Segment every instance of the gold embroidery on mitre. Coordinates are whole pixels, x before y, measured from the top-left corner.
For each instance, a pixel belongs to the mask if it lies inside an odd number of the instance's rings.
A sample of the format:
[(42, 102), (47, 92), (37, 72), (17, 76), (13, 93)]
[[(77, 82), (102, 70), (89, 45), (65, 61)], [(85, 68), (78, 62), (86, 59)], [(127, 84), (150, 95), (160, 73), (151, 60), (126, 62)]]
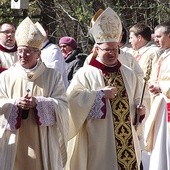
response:
[(95, 14), (91, 20), (90, 25), (90, 27), (92, 27), (97, 19), (103, 12), (102, 8), (101, 10), (100, 8)]
[(31, 47), (40, 49), (42, 47), (42, 43), (43, 43), (46, 37), (46, 35), (45, 31), (39, 23), (34, 24), (30, 19), (28, 16), (27, 18), (26, 18), (21, 22), (17, 28), (15, 36), (16, 40), (18, 46), (22, 46), (22, 45)]
[[(118, 21), (118, 17), (116, 16), (111, 17), (109, 16), (103, 16), (101, 19), (101, 23), (97, 25), (101, 28), (101, 31), (99, 32), (99, 36), (97, 36), (97, 38), (102, 40), (107, 39), (118, 39), (120, 35), (119, 32), (120, 32), (119, 30), (120, 28), (121, 30), (120, 25)], [(118, 23), (118, 25), (115, 25), (115, 23)], [(114, 19), (111, 18), (115, 17), (114, 18)]]
[(89, 30), (91, 34), (92, 34), (94, 39), (96, 43), (113, 42), (119, 42), (121, 37), (122, 29), (122, 25), (121, 21), (119, 17), (112, 9), (108, 7), (105, 11), (102, 12), (102, 10), (98, 11), (97, 12), (92, 19), (90, 24), (91, 28), (90, 30)]
[(36, 36), (38, 34), (36, 32), (32, 32), (31, 35)]

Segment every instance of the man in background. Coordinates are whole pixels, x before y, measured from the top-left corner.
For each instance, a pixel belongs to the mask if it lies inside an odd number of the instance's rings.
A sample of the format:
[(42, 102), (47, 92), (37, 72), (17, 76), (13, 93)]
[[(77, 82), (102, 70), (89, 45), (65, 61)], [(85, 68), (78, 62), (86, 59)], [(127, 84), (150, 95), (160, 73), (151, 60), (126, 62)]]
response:
[(68, 83), (66, 71), (66, 66), (65, 61), (61, 52), (60, 48), (55, 44), (50, 41), (48, 35), (49, 37), (49, 31), (48, 27), (44, 22), (42, 25), (43, 27), (46, 32), (46, 37), (43, 44), (41, 48), (41, 57), (42, 61), (46, 64), (47, 67), (54, 68), (54, 69), (59, 71), (62, 76), (65, 86), (67, 89)]
[[(159, 49), (157, 45), (151, 40), (152, 32), (149, 26), (145, 24), (142, 23), (138, 23), (134, 25), (129, 29), (129, 42), (131, 43), (132, 49), (133, 50), (129, 50), (126, 52), (130, 52), (135, 58), (137, 62), (138, 62), (144, 73), (144, 76), (146, 76), (149, 61), (152, 60), (151, 65), (151, 69), (150, 78), (153, 74), (153, 70), (158, 60), (159, 56)], [(146, 110), (147, 108), (146, 115), (146, 119), (149, 114), (150, 110), (150, 96), (148, 88), (148, 84), (147, 83), (145, 90), (144, 97), (145, 97), (147, 101)]]
[(169, 170), (170, 168), (170, 112), (170, 65), (169, 67), (170, 59), (170, 21), (166, 21), (166, 22), (161, 23), (155, 27), (154, 31), (154, 35), (155, 41), (158, 46), (160, 50), (160, 56), (156, 66), (155, 65), (154, 72), (154, 76), (152, 76), (152, 80), (150, 82), (149, 88), (151, 95), (152, 99), (151, 108), (151, 112), (146, 123), (146, 129), (147, 131), (145, 132), (146, 144), (147, 149), (151, 152), (150, 159), (150, 164), (149, 166), (150, 170), (154, 169), (157, 170), (164, 169)]
[(15, 40), (15, 26), (11, 23), (7, 23), (5, 22), (0, 24), (0, 72), (8, 68), (12, 65), (18, 60), (16, 52), (17, 50), (17, 48)]

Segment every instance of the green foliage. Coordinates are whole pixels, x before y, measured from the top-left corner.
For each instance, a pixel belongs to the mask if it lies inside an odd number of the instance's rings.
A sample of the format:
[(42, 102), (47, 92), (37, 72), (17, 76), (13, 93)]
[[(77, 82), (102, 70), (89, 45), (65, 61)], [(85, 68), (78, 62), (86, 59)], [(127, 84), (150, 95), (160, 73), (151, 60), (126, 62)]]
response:
[(9, 22), (13, 21), (14, 17), (13, 18), (13, 13), (10, 7), (10, 2), (6, 0), (1, 0), (0, 5), (1, 9), (0, 7), (0, 14), (1, 18), (0, 16), (0, 22), (8, 21), (6, 22), (10, 21)]

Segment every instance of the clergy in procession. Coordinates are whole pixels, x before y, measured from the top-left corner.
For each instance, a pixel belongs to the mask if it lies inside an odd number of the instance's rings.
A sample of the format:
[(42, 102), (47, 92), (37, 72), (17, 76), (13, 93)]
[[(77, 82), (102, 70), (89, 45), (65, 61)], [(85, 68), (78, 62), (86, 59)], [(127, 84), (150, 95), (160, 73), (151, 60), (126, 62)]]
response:
[[(90, 61), (90, 63), (80, 68), (74, 76), (67, 90), (67, 94), (69, 103), (69, 112), (70, 110), (69, 119), (70, 119), (68, 151), (68, 161), (66, 167), (67, 170), (116, 170), (121, 169), (132, 170), (138, 170), (142, 167), (141, 156), (142, 145), (139, 139), (136, 127), (141, 125), (145, 114), (145, 107), (142, 105), (138, 106), (142, 90), (142, 83), (133, 71), (132, 69), (120, 63), (118, 59), (119, 51), (119, 43), (121, 38), (122, 28), (121, 22), (119, 16), (109, 6), (105, 11), (100, 10), (92, 17), (90, 32), (93, 36), (95, 40), (96, 46), (97, 57)], [(134, 120), (136, 113), (138, 117), (137, 122), (134, 122)]]
[[(147, 25), (142, 23), (138, 23), (134, 25), (129, 29), (129, 41), (132, 47), (127, 50), (127, 52), (131, 53), (132, 55), (136, 60), (142, 69), (146, 78), (147, 74), (148, 65), (150, 65), (151, 69), (150, 78), (152, 77), (154, 73), (154, 69), (156, 66), (157, 62), (159, 58), (159, 48), (154, 42), (152, 39), (152, 32), (151, 28)], [(149, 116), (151, 107), (151, 98), (149, 90), (148, 84), (146, 84), (145, 97), (147, 102), (146, 105), (146, 118)]]
[(18, 59), (19, 61), (8, 69), (0, 74), (0, 147), (0, 170), (62, 170), (65, 165), (67, 157), (66, 153), (68, 128), (68, 106), (64, 84), (59, 73), (53, 69), (46, 67), (44, 63), (40, 59), (40, 49), (45, 37), (45, 32), (39, 23), (34, 24), (27, 16), (19, 25), (16, 31), (17, 53)]
[(5, 22), (0, 24), (0, 72), (1, 72), (7, 69), (12, 65), (18, 60), (17, 53), (17, 48), (15, 38), (15, 26), (11, 23)]
[(160, 56), (156, 66), (155, 67), (154, 73), (155, 73), (151, 80), (149, 85), (149, 89), (151, 94), (152, 103), (151, 104), (151, 111), (146, 123), (145, 138), (146, 148), (150, 153), (150, 159), (149, 170), (153, 170), (151, 169), (158, 170), (162, 169), (169, 170), (170, 168), (170, 69), (169, 65), (170, 59), (170, 21), (165, 21), (156, 26), (154, 29), (155, 43), (159, 46), (160, 52)]

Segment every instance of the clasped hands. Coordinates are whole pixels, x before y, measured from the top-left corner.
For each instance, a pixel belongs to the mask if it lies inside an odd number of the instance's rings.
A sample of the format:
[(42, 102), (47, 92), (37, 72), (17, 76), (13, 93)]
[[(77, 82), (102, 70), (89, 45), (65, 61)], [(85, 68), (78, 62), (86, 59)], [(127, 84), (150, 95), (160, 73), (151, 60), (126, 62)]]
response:
[(31, 97), (27, 94), (26, 96), (20, 98), (17, 102), (18, 109), (19, 108), (24, 110), (28, 110), (36, 107), (36, 101), (35, 103), (36, 99), (35, 97)]

